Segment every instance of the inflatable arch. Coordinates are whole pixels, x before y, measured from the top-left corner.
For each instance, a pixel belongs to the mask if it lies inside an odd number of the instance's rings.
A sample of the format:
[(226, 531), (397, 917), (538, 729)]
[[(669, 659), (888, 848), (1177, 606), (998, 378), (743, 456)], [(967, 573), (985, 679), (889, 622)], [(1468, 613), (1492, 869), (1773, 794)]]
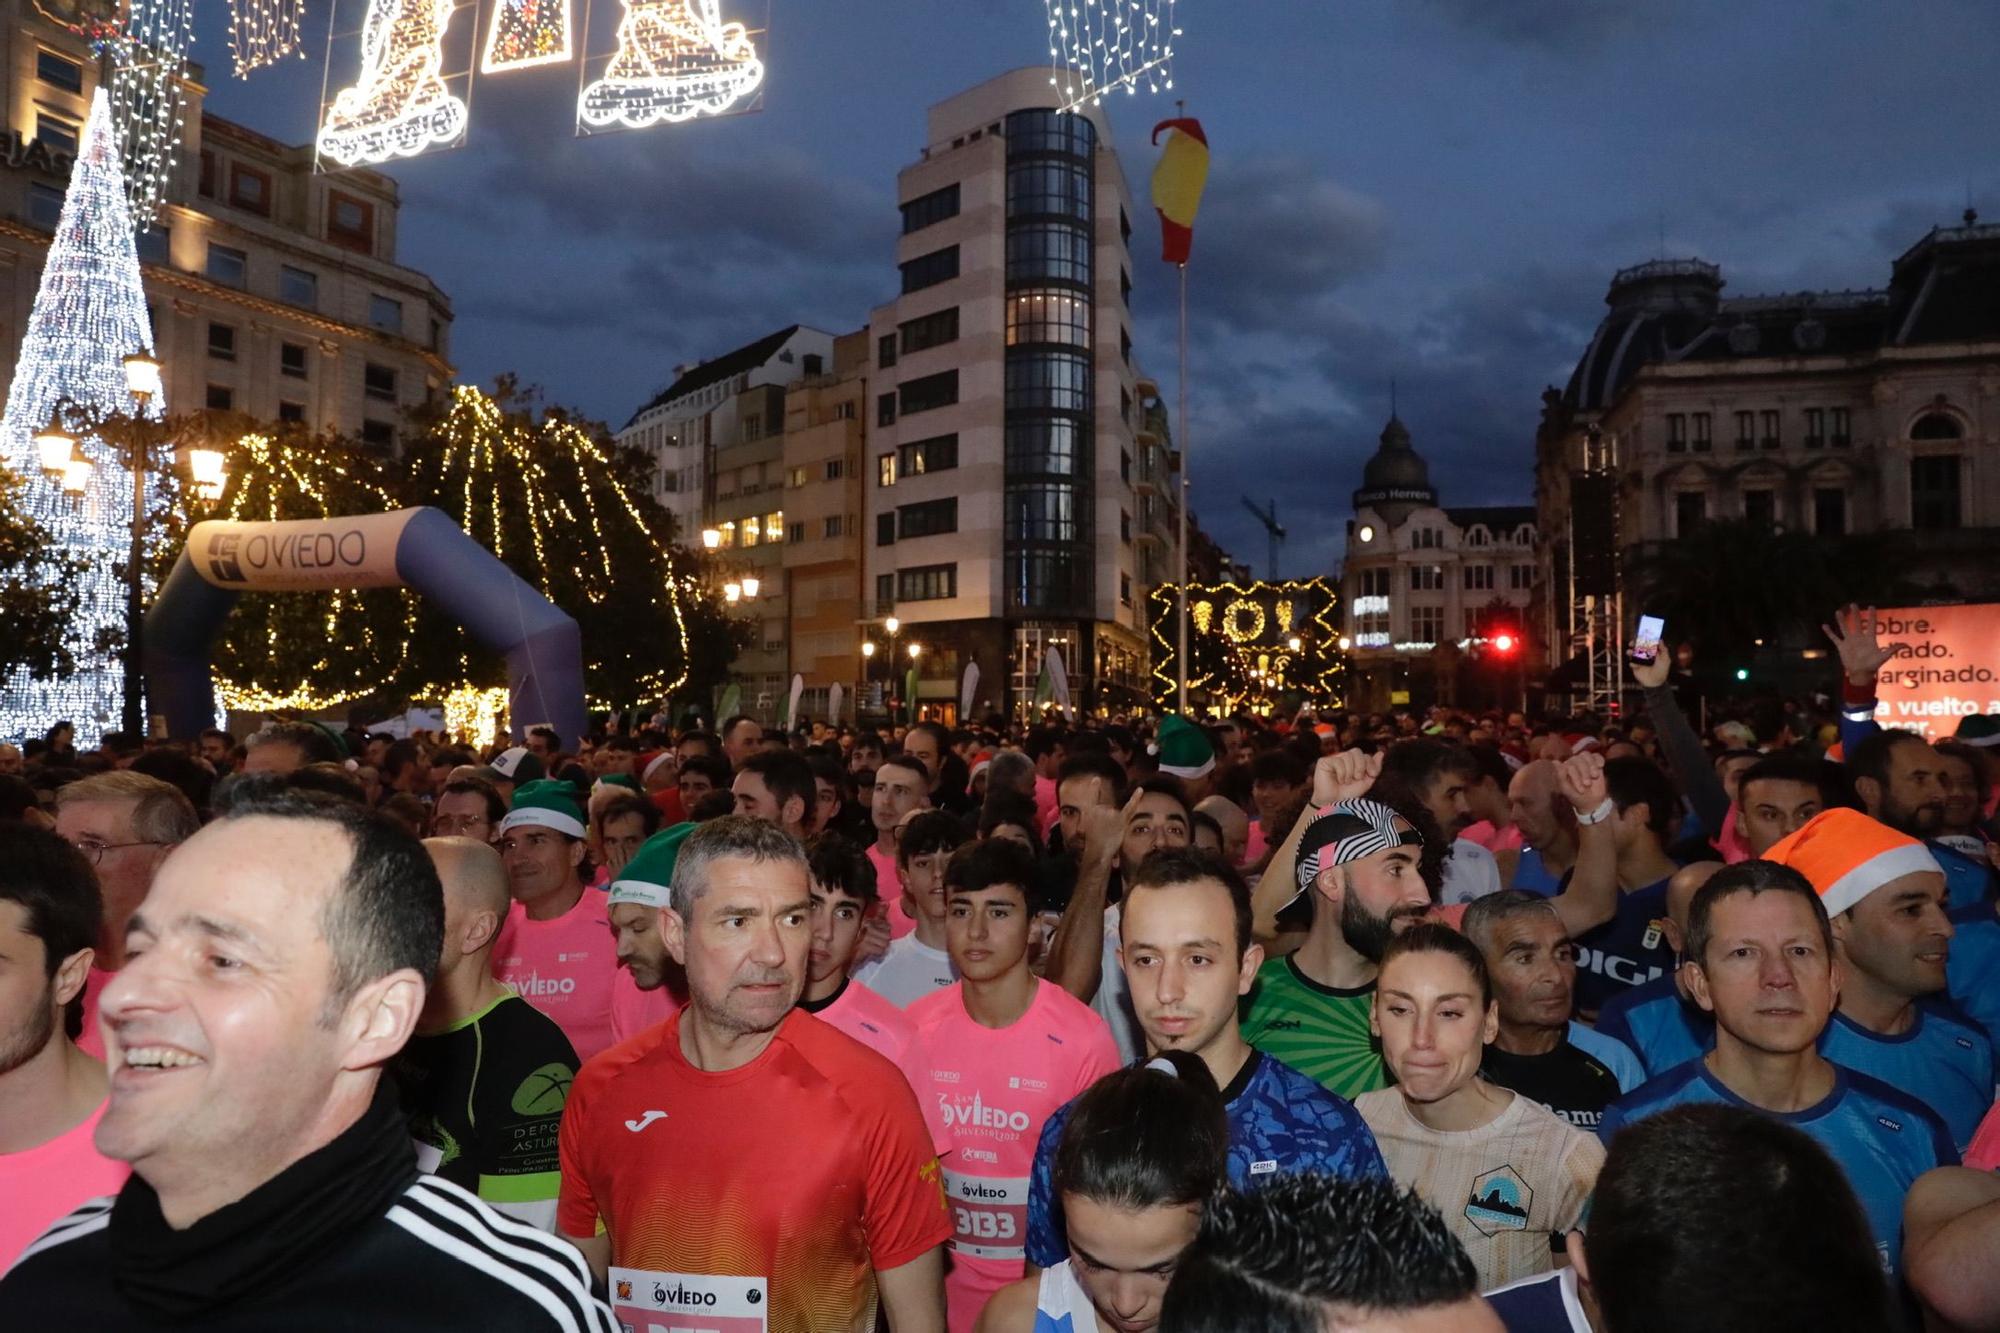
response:
[(290, 521), (204, 521), (197, 524), (143, 623), (142, 664), (152, 712), (164, 714), (172, 735), (191, 738), (213, 721), (210, 647), (242, 592), (406, 587), (434, 601), (486, 646), (505, 655), (510, 687), (509, 723), (516, 741), (524, 741), (528, 726), (548, 724), (566, 738), (583, 734), (585, 717), (580, 629), (574, 621), (435, 508), (423, 507), (373, 515)]

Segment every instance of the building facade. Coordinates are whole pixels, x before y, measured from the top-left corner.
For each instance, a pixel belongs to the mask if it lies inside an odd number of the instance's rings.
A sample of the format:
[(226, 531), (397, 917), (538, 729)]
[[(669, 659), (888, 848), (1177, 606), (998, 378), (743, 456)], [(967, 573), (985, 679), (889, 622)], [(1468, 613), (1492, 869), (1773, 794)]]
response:
[(1536, 515), (1532, 506), (1442, 507), (1405, 424), (1392, 415), (1353, 498), (1355, 517), (1348, 523), (1341, 586), (1348, 668), (1348, 706), (1370, 709), (1425, 702), (1506, 703), (1517, 694), (1523, 630), (1536, 576)]
[(796, 383), (786, 394), (783, 439), (785, 536), (783, 566), (790, 617), (790, 670), (804, 678), (803, 715), (826, 717), (830, 686), (841, 685), (845, 699), (841, 716), (852, 721), (857, 715), (857, 692), (880, 667), (863, 655), (863, 546), (870, 346), (868, 330), (862, 329), (835, 339), (831, 372)]
[(1575, 509), (1574, 480), (1594, 433), (1616, 479), (1615, 546), (1621, 550), (1688, 538), (1708, 519), (1739, 520), (1826, 535), (1902, 531), (1919, 533), (1909, 574), (1947, 600), (1985, 600), (2000, 591), (2000, 307), (2000, 229), (1967, 213), (1962, 226), (1934, 228), (1892, 262), (1886, 288), (1861, 291), (1809, 291), (1729, 299), (1720, 267), (1697, 259), (1652, 261), (1616, 273), (1606, 295), (1608, 311), (1563, 391), (1548, 391), (1537, 443), (1536, 496), (1545, 542), (1538, 612), (1560, 646), (1569, 627), (1569, 538)]
[[(761, 467), (774, 462), (776, 455), (753, 459), (733, 453), (727, 464), (718, 456), (748, 441), (779, 439), (783, 430), (783, 390), (797, 379), (822, 375), (832, 359), (833, 335), (794, 324), (708, 361), (676, 367), (670, 384), (640, 408), (616, 434), (618, 443), (645, 451), (655, 461), (654, 494), (675, 521), (676, 539), (693, 546), (705, 529), (725, 521), (716, 514), (719, 468)], [(724, 534), (724, 549), (755, 546), (762, 536), (761, 516), (732, 503)], [(740, 526), (745, 517), (760, 521), (754, 531)], [(740, 483), (730, 499), (741, 498)], [(762, 487), (762, 478), (746, 484)]]
[(866, 562), (867, 622), (876, 627), (897, 616), (903, 644), (918, 645), (919, 702), (933, 716), (954, 717), (965, 664), (981, 668), (975, 712), (1027, 703), (1049, 648), (1059, 649), (1079, 707), (1117, 709), (1146, 703), (1146, 593), (1174, 570), (1175, 496), (1158, 395), (1135, 365), (1131, 329), (1131, 193), (1100, 112), (1057, 113), (1046, 67), (1006, 74), (932, 107), (921, 157), (900, 173), (899, 297), (873, 312)]
[[(169, 411), (217, 409), (344, 434), (384, 451), (396, 449), (404, 412), (446, 390), (454, 373), (449, 360), (450, 302), (430, 278), (397, 262), (398, 187), (389, 177), (367, 170), (315, 175), (311, 146), (287, 145), (204, 111), (200, 68), (189, 68), (184, 140), (155, 223), (138, 241), (142, 272)], [(16, 360), (100, 69), (86, 41), (45, 19), (30, 0), (5, 0), (8, 22), (0, 41), (0, 102), (6, 117), (0, 149), (0, 347), (9, 368)]]

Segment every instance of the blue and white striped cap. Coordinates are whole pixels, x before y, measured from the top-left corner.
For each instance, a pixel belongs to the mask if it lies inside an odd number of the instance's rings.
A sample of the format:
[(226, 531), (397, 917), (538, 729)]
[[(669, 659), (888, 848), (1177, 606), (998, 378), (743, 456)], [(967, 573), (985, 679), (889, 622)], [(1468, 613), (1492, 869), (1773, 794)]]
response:
[(1297, 850), (1295, 899), (1313, 884), (1323, 868), (1354, 862), (1381, 851), (1400, 846), (1423, 846), (1422, 836), (1386, 804), (1360, 797), (1323, 808), (1306, 828)]

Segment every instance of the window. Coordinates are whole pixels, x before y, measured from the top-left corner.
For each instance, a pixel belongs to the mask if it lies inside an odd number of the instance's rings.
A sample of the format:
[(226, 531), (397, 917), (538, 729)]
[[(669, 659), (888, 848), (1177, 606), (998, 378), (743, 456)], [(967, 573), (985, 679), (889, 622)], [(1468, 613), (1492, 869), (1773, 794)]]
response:
[(959, 312), (957, 306), (901, 324), (899, 331), (902, 351), (906, 354), (917, 352), (956, 341), (959, 336)]
[(899, 540), (951, 533), (957, 531), (957, 498), (951, 498), (904, 506), (899, 509)]
[(395, 402), (397, 395), (397, 374), (394, 369), (373, 363), (364, 363), (364, 392), (366, 397), (381, 401)]
[(807, 378), (814, 378), (823, 374), (823, 358), (817, 354), (804, 354), (801, 359), (801, 371), (803, 376)]
[(1752, 489), (1743, 491), (1744, 518), (1747, 523), (1762, 528), (1774, 528), (1777, 524), (1776, 492), (1768, 489)]
[(372, 204), (337, 191), (328, 191), (326, 236), (331, 243), (366, 254), (372, 254), (374, 249), (374, 209)]
[(1774, 410), (1765, 410), (1760, 413), (1762, 427), (1760, 443), (1763, 449), (1778, 449), (1781, 443), (1781, 412)]
[(1806, 448), (1822, 448), (1825, 441), (1825, 414), (1823, 409), (1809, 408), (1804, 411), (1805, 427), (1803, 443)]
[(1509, 589), (1516, 591), (1532, 589), (1535, 569), (1533, 565), (1518, 564), (1509, 567)]
[(198, 192), (202, 197), (211, 198), (215, 196), (215, 180), (217, 169), (217, 160), (214, 153), (204, 149), (200, 155)]
[(1008, 230), (1006, 241), (1006, 279), (1009, 284), (1030, 284), (1042, 281), (1060, 281), (1087, 287), (1093, 279), (1093, 251), (1088, 227), (1054, 219), (1018, 224)]
[(1082, 426), (1073, 419), (1052, 418), (1008, 422), (1005, 428), (1005, 468), (1009, 475), (1040, 474), (1071, 476), (1076, 475), (1082, 444)]
[(1005, 536), (1008, 541), (1076, 541), (1075, 488), (1070, 483), (1038, 482), (1008, 487), (1005, 498)]
[[(842, 535), (843, 527), (843, 516), (839, 515), (826, 516), (823, 522), (823, 537), (830, 539), (838, 538)], [(798, 526), (801, 530), (801, 537), (804, 524), (800, 522)]]
[(1086, 352), (1048, 349), (1009, 354), (1005, 366), (1004, 408), (1009, 411), (1051, 410), (1087, 413), (1091, 407), (1091, 360)]
[(37, 110), (35, 137), (53, 152), (75, 155), (78, 150), (80, 127), (77, 122), (67, 117), (45, 110)]
[(72, 93), (81, 93), (83, 86), (83, 70), (81, 64), (51, 51), (38, 49), (36, 68), (37, 79), (54, 87)]
[(884, 453), (878, 457), (878, 485), (883, 487), (894, 486), (897, 476), (897, 456), (893, 453)]
[(806, 485), (808, 472), (804, 466), (794, 466), (788, 472), (788, 485), (792, 488), (800, 488)]
[(742, 519), (740, 527), (740, 544), (746, 548), (758, 545), (763, 536), (760, 519), (754, 516)]
[(305, 420), (305, 407), (302, 403), (286, 400), (281, 400), (278, 405), (278, 420), (282, 423), (302, 424)]
[(1120, 515), (1120, 536), (1122, 542), (1128, 544), (1132, 541), (1131, 524), (1131, 518), (1129, 512), (1121, 510)]
[(1482, 527), (1475, 527), (1468, 533), (1465, 544), (1469, 547), (1482, 547), (1488, 545), (1488, 531)]
[(1120, 345), (1122, 361), (1129, 366), (1131, 362), (1132, 342), (1129, 330), (1121, 327), (1120, 334)]
[(1091, 340), (1091, 306), (1086, 298), (1066, 291), (1054, 289), (1029, 289), (1009, 294), (1006, 307), (1006, 343), (1010, 346), (1035, 343), (1052, 343), (1088, 348)]
[(1917, 420), (1910, 430), (1909, 437), (1913, 440), (1957, 440), (1963, 435), (1957, 419), (1946, 413), (1932, 412)]
[(271, 210), (271, 179), (267, 172), (232, 162), (230, 176), (230, 205), (263, 216), (268, 216)]
[(1842, 488), (1816, 488), (1813, 493), (1814, 517), (1814, 530), (1819, 536), (1837, 537), (1847, 535), (1847, 495)]
[(1047, 110), (1032, 110), (1011, 113), (1005, 122), (1009, 156), (1016, 157), (1036, 153), (1060, 153), (1084, 157), (1089, 157), (1095, 147), (1095, 126), (1083, 116)]
[(372, 328), (400, 336), (403, 330), (403, 305), (401, 301), (371, 293), (369, 309), (369, 323)]
[[(878, 395), (878, 404), (877, 421), (878, 427), (886, 427), (895, 424), (897, 417), (897, 395), (893, 392)], [(892, 479), (882, 484), (892, 484)]]
[(877, 359), (878, 367), (883, 368), (893, 367), (897, 361), (898, 342), (895, 334), (882, 335), (878, 340), (878, 352)]
[(954, 404), (958, 401), (958, 371), (955, 369), (904, 383), (900, 388), (900, 413), (905, 416)]
[(1428, 644), (1436, 644), (1444, 638), (1444, 608), (1436, 606), (1426, 607), (1412, 607), (1410, 613), (1410, 635), (1413, 642)]
[(876, 577), (876, 611), (881, 612), (892, 610), (895, 604), (895, 577), (893, 573), (884, 573)]
[(825, 462), (824, 467), (824, 479), (828, 481), (840, 480), (844, 475), (844, 460), (836, 458)]
[(1671, 413), (1666, 416), (1666, 448), (1668, 452), (1681, 453), (1687, 451), (1687, 419), (1685, 414)]
[(1387, 567), (1361, 570), (1357, 596), (1376, 597), (1386, 598), (1391, 592), (1391, 571)]
[(1120, 393), (1120, 420), (1131, 424), (1133, 401), (1131, 394), (1121, 386)]
[(764, 531), (767, 541), (781, 543), (785, 540), (786, 526), (782, 511), (774, 511), (764, 516)]
[(1129, 483), (1131, 478), (1132, 464), (1132, 457), (1129, 450), (1121, 450), (1120, 465), (1120, 475), (1122, 481)]
[(232, 362), (236, 360), (236, 331), (233, 326), (212, 321), (208, 326), (207, 347), (208, 355), (214, 359)]
[(1443, 589), (1444, 585), (1441, 566), (1431, 565), (1410, 566), (1410, 587), (1412, 591), (1438, 591)]
[(1953, 529), (1961, 525), (1961, 461), (1958, 455), (1935, 455), (1913, 458), (1910, 465), (1912, 527), (1922, 530)]
[(153, 224), (137, 235), (136, 248), (138, 257), (142, 263), (161, 265), (171, 263), (171, 230), (167, 225)]
[(1121, 295), (1122, 303), (1129, 307), (1131, 302), (1132, 288), (1132, 282), (1128, 271), (1121, 269), (1120, 277), (1121, 285)]
[(1691, 414), (1693, 429), (1692, 449), (1696, 452), (1710, 452), (1712, 448), (1712, 417), (1709, 412)]
[(939, 600), (956, 597), (956, 564), (944, 564), (899, 570), (898, 574), (897, 597), (899, 601)]
[(1738, 411), (1734, 413), (1736, 432), (1735, 447), (1739, 450), (1749, 450), (1755, 447), (1755, 413), (1750, 411)]
[(387, 422), (367, 418), (363, 423), (361, 433), (362, 442), (370, 447), (382, 450), (393, 450), (396, 438), (394, 426)]
[(1007, 215), (1009, 219), (1044, 217), (1076, 220), (1087, 223), (1091, 219), (1093, 194), (1090, 168), (1087, 163), (1040, 159), (1010, 163), (1007, 178)]
[(205, 406), (212, 410), (227, 411), (233, 409), (233, 391), (229, 386), (213, 384), (206, 385)]
[(935, 437), (900, 446), (897, 452), (897, 467), (899, 474), (904, 476), (919, 475), (956, 468), (958, 464), (958, 438), (955, 434)]
[(1413, 529), (1412, 538), (1412, 548), (1417, 549), (1435, 549), (1442, 547), (1442, 533), (1437, 529), (1431, 528)]
[(1684, 537), (1693, 534), (1706, 520), (1706, 493), (1699, 491), (1682, 491), (1675, 494), (1676, 535)]
[(283, 376), (303, 379), (308, 377), (307, 349), (305, 345), (287, 342), (280, 345), (280, 369)]
[(65, 193), (61, 189), (38, 182), (31, 182), (28, 187), (28, 215), (30, 223), (53, 231), (58, 224)]
[(902, 293), (909, 294), (954, 279), (959, 276), (959, 248), (954, 245), (911, 260), (900, 266), (902, 277)]
[(280, 299), (288, 304), (310, 309), (317, 309), (317, 276), (314, 272), (287, 265), (280, 268)]
[(1121, 572), (1119, 579), (1121, 605), (1128, 607), (1132, 606), (1132, 594), (1131, 579), (1129, 575)]
[(1464, 589), (1472, 591), (1491, 591), (1494, 586), (1494, 569), (1493, 565), (1466, 565), (1463, 570)]
[(901, 205), (903, 234), (912, 233), (958, 215), (960, 211), (960, 184), (954, 183), (941, 189), (919, 197)]
[(893, 544), (896, 539), (896, 514), (892, 512), (877, 515), (876, 545), (883, 546)]
[(736, 524), (732, 521), (724, 521), (718, 525), (721, 536), (721, 546), (725, 549), (733, 548), (737, 545), (736, 536)]
[(245, 285), (247, 277), (247, 257), (244, 251), (212, 242), (208, 244), (205, 273), (210, 279), (230, 286), (241, 287)]
[(1830, 435), (1830, 443), (1832, 447), (1839, 448), (1849, 447), (1851, 443), (1851, 418), (1850, 409), (1841, 407), (1831, 408)]

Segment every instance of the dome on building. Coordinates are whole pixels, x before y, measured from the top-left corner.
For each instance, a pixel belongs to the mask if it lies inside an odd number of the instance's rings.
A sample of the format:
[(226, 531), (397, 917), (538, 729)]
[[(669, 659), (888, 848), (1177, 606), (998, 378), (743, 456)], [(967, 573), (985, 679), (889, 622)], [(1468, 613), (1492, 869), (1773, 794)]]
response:
[(1410, 432), (1398, 416), (1392, 415), (1381, 433), (1379, 448), (1364, 467), (1362, 488), (1353, 493), (1355, 509), (1372, 508), (1393, 526), (1400, 523), (1414, 508), (1435, 505), (1437, 497), (1429, 482), (1427, 463), (1413, 448)]

